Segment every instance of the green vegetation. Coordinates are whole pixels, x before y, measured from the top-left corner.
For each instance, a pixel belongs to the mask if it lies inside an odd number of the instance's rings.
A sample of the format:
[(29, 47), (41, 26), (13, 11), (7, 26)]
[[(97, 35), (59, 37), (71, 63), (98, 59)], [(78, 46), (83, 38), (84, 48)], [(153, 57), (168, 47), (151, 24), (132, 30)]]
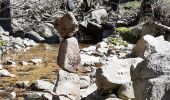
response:
[(133, 1), (125, 3), (124, 4), (124, 8), (127, 9), (136, 9), (140, 8), (140, 2), (138, 1)]
[(129, 28), (124, 27), (121, 27), (114, 29), (121, 34), (121, 33), (125, 33), (129, 32)]
[(124, 46), (128, 46), (128, 44), (125, 40), (124, 42), (121, 38), (114, 38), (110, 37), (108, 39), (110, 43), (111, 41), (111, 43), (119, 46), (123, 45)]
[(3, 46), (7, 44), (7, 41), (1, 40), (0, 41), (0, 46)]

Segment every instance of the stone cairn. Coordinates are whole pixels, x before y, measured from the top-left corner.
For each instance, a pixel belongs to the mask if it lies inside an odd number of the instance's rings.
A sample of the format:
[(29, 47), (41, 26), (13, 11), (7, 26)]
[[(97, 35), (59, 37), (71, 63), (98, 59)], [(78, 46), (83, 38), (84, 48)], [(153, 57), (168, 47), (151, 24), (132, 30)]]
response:
[[(73, 36), (78, 29), (78, 23), (75, 17), (72, 12), (68, 12), (63, 16), (56, 19), (54, 25), (55, 29), (59, 32), (60, 35), (63, 39), (60, 44), (59, 52), (58, 54), (57, 63), (61, 69), (59, 72), (58, 77), (55, 88), (54, 88), (53, 92), (55, 92), (58, 96), (54, 98), (53, 96), (53, 100), (66, 100), (69, 98), (73, 99), (74, 100), (79, 100), (80, 98), (80, 82), (79, 77), (76, 72), (77, 72), (80, 64), (80, 58), (79, 47), (77, 39), (74, 37)], [(67, 97), (61, 95), (65, 94)]]

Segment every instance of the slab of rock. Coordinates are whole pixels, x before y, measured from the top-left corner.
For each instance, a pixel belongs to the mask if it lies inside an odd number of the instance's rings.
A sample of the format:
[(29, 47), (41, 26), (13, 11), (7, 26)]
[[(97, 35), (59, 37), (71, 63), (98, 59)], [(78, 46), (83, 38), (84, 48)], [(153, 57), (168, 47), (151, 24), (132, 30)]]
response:
[(170, 47), (170, 43), (168, 41), (164, 41), (163, 37), (154, 38), (154, 37), (150, 35), (146, 35), (140, 39), (137, 43), (136, 45), (132, 50), (132, 54), (136, 56), (144, 58), (151, 54), (156, 53), (166, 52), (170, 52), (170, 48), (168, 47)]
[(73, 13), (71, 12), (66, 13), (63, 17), (59, 17), (55, 20), (54, 25), (55, 29), (59, 32), (60, 36), (64, 38), (66, 37), (70, 37), (73, 36), (78, 29), (78, 23)]
[(71, 72), (77, 72), (78, 68), (80, 64), (80, 55), (79, 51), (80, 51), (79, 49), (78, 42), (75, 37), (70, 37), (72, 38), (65, 39), (61, 42), (58, 54), (57, 63), (61, 69), (62, 67), (63, 69), (68, 71)]
[(126, 83), (121, 85), (121, 86), (118, 91), (119, 98), (123, 100), (134, 99), (135, 99), (134, 92), (132, 84), (132, 82), (128, 82)]
[(103, 90), (107, 92), (108, 91), (115, 89), (121, 86), (121, 84), (128, 83), (126, 82), (131, 82), (130, 69), (131, 66), (135, 66), (144, 59), (140, 58), (130, 58), (128, 59), (116, 59), (109, 61), (100, 68), (97, 69), (96, 74), (96, 84), (99, 90)]
[[(170, 97), (170, 95), (168, 95), (170, 92), (170, 75), (169, 77), (170, 71), (170, 53), (154, 53), (146, 58), (140, 63), (138, 64), (136, 68), (132, 68), (135, 70), (133, 70), (131, 75), (133, 83), (134, 90), (135, 96), (137, 100), (147, 100), (145, 99), (154, 100), (168, 100)], [(163, 47), (162, 49), (164, 49)]]
[[(63, 70), (60, 70), (59, 73), (58, 78), (58, 82), (57, 80), (56, 85), (54, 89), (53, 90), (54, 93), (57, 93), (59, 100), (66, 100), (69, 98), (72, 98), (74, 100), (80, 100), (80, 80), (78, 75), (73, 73), (69, 73)], [(63, 96), (65, 96), (65, 98), (68, 98), (66, 99), (61, 99), (64, 98)], [(55, 98), (54, 100), (56, 100)]]
[(52, 91), (55, 86), (55, 85), (47, 81), (41, 80), (36, 80), (35, 82), (30, 85), (30, 88), (33, 90), (45, 90)]

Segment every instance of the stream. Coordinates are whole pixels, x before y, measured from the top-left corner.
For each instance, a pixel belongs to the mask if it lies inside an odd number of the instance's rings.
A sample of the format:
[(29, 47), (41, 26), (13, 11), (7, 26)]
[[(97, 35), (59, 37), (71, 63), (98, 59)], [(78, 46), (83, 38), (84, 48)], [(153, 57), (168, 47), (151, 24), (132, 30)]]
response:
[[(26, 93), (29, 89), (14, 88), (16, 87), (15, 85), (17, 81), (29, 81), (29, 85), (30, 84), (36, 80), (42, 79), (48, 81), (52, 81), (56, 80), (57, 77), (58, 67), (56, 60), (57, 62), (57, 57), (59, 48), (59, 44), (47, 44), (43, 43), (45, 44), (40, 44), (36, 47), (34, 47), (26, 51), (24, 51), (16, 53), (9, 53), (5, 55), (1, 58), (1, 64), (2, 64), (4, 69), (8, 70), (11, 74), (15, 74), (17, 76), (15, 77), (1, 77), (0, 80), (0, 100), (2, 99), (3, 100), (7, 97), (8, 97), (10, 92), (14, 91), (17, 95), (18, 100), (23, 100), (18, 98), (23, 98), (25, 91)], [(42, 63), (40, 64), (36, 64), (30, 63), (31, 58), (32, 59), (42, 59)], [(4, 63), (8, 60), (11, 60), (15, 62), (17, 66), (13, 66), (7, 65)], [(86, 47), (90, 45), (88, 44), (79, 44), (80, 48)], [(23, 61), (24, 61), (28, 63), (28, 65), (21, 65), (20, 62)], [(2, 90), (5, 90), (5, 92), (2, 92)]]

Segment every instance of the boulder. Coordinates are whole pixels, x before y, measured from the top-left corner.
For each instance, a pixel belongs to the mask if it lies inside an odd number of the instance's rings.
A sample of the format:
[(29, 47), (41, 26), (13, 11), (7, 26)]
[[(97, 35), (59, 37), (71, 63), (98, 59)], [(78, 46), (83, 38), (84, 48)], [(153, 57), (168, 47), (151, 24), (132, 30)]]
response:
[[(56, 83), (56, 85), (53, 90), (54, 93), (57, 93), (59, 100), (67, 100), (69, 98), (72, 98), (74, 100), (80, 100), (80, 80), (78, 75), (73, 73), (69, 73), (63, 70), (60, 70), (58, 75), (58, 79)], [(67, 99), (62, 99), (63, 97), (67, 98)], [(54, 100), (56, 100), (55, 98)]]
[(98, 9), (91, 12), (91, 19), (96, 21), (98, 23), (96, 24), (100, 24), (103, 23), (107, 21), (108, 15), (105, 9)]
[(43, 90), (52, 91), (55, 85), (47, 81), (41, 80), (36, 80), (35, 82), (30, 85), (30, 88), (33, 90)]
[(131, 66), (135, 66), (144, 59), (138, 58), (130, 58), (128, 59), (117, 59), (111, 60), (107, 62), (102, 67), (97, 69), (96, 74), (96, 84), (98, 88), (98, 90), (102, 90), (106, 92), (110, 91), (111, 90), (119, 88), (121, 85), (122, 84), (129, 82), (131, 82), (130, 69)]
[(55, 29), (59, 32), (60, 36), (64, 38), (73, 36), (78, 29), (78, 23), (75, 17), (72, 12), (70, 12), (66, 13), (63, 17), (59, 17), (55, 20), (54, 25)]
[(132, 82), (128, 82), (123, 84), (122, 84), (118, 91), (119, 98), (123, 100), (135, 99), (134, 92), (132, 84)]
[(29, 31), (31, 32), (27, 32), (26, 37), (33, 40), (37, 42), (42, 42), (46, 40), (38, 34), (38, 33), (34, 31)]
[(151, 54), (155, 53), (168, 52), (170, 51), (170, 48), (167, 47), (170, 47), (170, 43), (168, 41), (164, 41), (163, 36), (161, 40), (159, 36), (159, 38), (154, 38), (154, 37), (150, 35), (146, 35), (140, 39), (137, 43), (136, 45), (132, 50), (132, 54), (136, 56), (144, 58)]
[[(170, 97), (170, 95), (168, 95), (170, 92), (170, 79), (169, 75), (170, 71), (170, 60), (169, 62), (170, 57), (170, 53), (166, 53), (160, 52), (162, 53), (155, 53), (151, 55), (146, 57), (142, 62), (138, 64), (136, 68), (131, 68), (131, 75), (133, 83), (134, 93), (137, 100), (147, 100), (145, 99), (154, 100), (168, 100)], [(164, 49), (163, 47), (162, 49)]]
[(39, 32), (40, 36), (41, 36), (46, 39), (44, 40), (47, 42), (59, 42), (59, 36), (58, 32), (54, 29), (54, 26), (50, 23), (43, 23), (45, 24), (41, 24), (35, 27), (37, 28), (35, 29), (38, 34)]
[(75, 37), (73, 37), (65, 39), (61, 42), (58, 54), (57, 63), (59, 66), (59, 67), (63, 68), (63, 69), (68, 71), (71, 72), (75, 72), (77, 71), (80, 64), (80, 55), (79, 51), (80, 51), (79, 49), (78, 42)]

